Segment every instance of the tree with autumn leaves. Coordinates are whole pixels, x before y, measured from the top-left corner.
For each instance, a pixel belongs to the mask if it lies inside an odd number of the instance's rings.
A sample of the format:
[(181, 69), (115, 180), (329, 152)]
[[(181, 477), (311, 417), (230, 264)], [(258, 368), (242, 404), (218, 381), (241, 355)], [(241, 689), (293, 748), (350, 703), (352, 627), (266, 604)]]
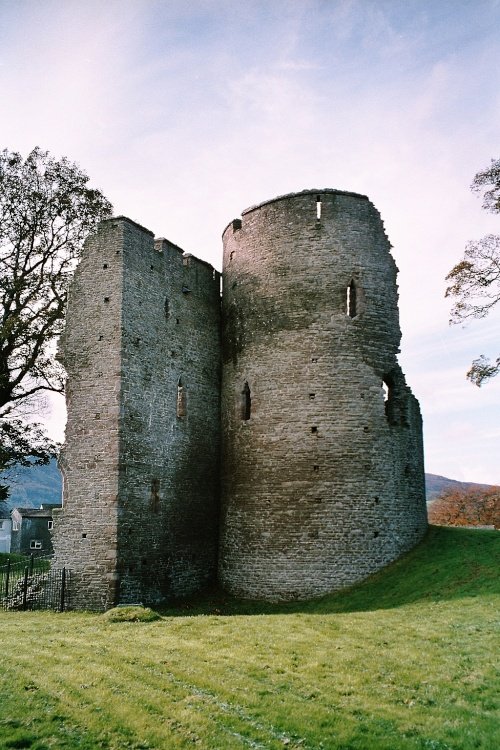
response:
[(500, 487), (494, 486), (486, 488), (456, 489), (452, 488), (442, 493), (430, 506), (428, 512), (429, 522), (436, 525), (455, 526), (493, 526), (500, 530)]

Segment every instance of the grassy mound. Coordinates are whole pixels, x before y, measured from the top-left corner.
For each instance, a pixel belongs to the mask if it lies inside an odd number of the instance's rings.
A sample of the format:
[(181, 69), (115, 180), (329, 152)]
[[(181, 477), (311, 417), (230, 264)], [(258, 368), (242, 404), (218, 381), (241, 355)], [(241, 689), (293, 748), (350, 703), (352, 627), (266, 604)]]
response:
[(150, 608), (137, 605), (133, 605), (129, 606), (120, 606), (110, 609), (101, 616), (106, 621), (112, 623), (134, 622), (149, 623), (161, 619), (161, 616)]

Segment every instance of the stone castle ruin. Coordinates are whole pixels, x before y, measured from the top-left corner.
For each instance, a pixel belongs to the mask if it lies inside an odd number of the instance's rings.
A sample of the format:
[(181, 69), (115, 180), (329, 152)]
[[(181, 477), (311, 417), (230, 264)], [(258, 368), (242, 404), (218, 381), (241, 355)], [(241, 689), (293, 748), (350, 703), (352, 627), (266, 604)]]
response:
[(193, 593), (217, 578), (227, 591), (242, 597), (275, 601), (313, 598), (355, 583), (397, 558), (421, 539), (427, 527), (420, 409), (397, 362), (400, 339), (395, 265), (379, 214), (366, 196), (332, 189), (286, 195), (250, 208), (225, 228), (222, 295), (219, 272), (125, 217), (109, 219), (88, 242), (70, 289), (66, 328), (59, 353), (68, 374), (66, 443), (61, 458), (65, 501), (53, 524), (56, 561), (72, 569), (72, 602), (75, 607), (105, 609), (120, 603), (155, 603)]

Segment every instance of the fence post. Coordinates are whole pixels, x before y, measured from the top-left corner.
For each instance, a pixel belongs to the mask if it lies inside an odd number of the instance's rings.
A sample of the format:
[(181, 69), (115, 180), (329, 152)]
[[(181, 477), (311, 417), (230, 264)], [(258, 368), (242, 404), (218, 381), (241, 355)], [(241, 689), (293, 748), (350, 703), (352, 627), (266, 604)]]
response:
[(34, 553), (31, 553), (30, 558), (30, 562), (29, 571), (30, 577), (33, 573), (34, 565)]
[(9, 585), (10, 571), (11, 563), (10, 559), (8, 559), (6, 569), (5, 590), (5, 597), (7, 600), (8, 594)]
[(61, 572), (61, 586), (60, 607), (60, 611), (63, 612), (65, 608), (65, 598), (66, 576), (66, 569), (64, 566)]
[(23, 592), (23, 596), (22, 607), (23, 611), (25, 611), (27, 607), (27, 592), (28, 586), (29, 568), (25, 567), (24, 573)]

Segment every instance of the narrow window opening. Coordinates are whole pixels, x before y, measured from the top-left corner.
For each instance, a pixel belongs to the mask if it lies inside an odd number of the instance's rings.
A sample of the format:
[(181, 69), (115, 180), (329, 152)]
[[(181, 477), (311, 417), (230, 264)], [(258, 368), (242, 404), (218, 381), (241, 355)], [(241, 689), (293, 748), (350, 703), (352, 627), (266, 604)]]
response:
[(158, 513), (160, 506), (160, 481), (156, 478), (151, 479), (151, 509), (153, 513)]
[(230, 254), (229, 260), (232, 261), (234, 256), (234, 251), (231, 251)]
[(170, 299), (166, 298), (164, 304), (164, 311), (165, 317), (167, 320), (170, 316), (170, 307), (169, 300)]
[(39, 540), (31, 540), (30, 543), (30, 549), (42, 549), (42, 542)]
[(347, 315), (353, 319), (357, 314), (357, 291), (356, 286), (354, 280), (351, 281), (347, 288), (347, 300), (346, 304), (347, 310)]
[(108, 268), (108, 264), (106, 263), (103, 264), (103, 269), (107, 269)]
[(248, 421), (251, 416), (251, 393), (249, 385), (247, 381), (245, 381), (243, 388), (241, 392), (241, 419), (244, 421)]
[(389, 424), (395, 426), (401, 423), (401, 405), (397, 387), (392, 374), (387, 375), (382, 382), (382, 387), (384, 398), (384, 404), (385, 414)]
[(387, 403), (389, 399), (390, 390), (389, 386), (386, 381), (382, 381), (382, 387), (384, 398), (384, 402)]
[(178, 318), (176, 318), (176, 324), (180, 324), (180, 319)]
[(319, 465), (313, 465), (313, 471), (315, 472), (319, 472)]
[(104, 337), (103, 335), (99, 335), (98, 340), (101, 341), (105, 338)]
[(48, 529), (51, 530), (53, 529), (53, 521), (49, 520), (48, 523)]
[(321, 196), (318, 195), (316, 199), (316, 216), (317, 220), (320, 220), (321, 218), (322, 203), (321, 202)]
[(186, 398), (185, 389), (182, 383), (181, 377), (179, 378), (177, 386), (177, 400), (176, 413), (178, 418), (183, 418), (186, 414)]

